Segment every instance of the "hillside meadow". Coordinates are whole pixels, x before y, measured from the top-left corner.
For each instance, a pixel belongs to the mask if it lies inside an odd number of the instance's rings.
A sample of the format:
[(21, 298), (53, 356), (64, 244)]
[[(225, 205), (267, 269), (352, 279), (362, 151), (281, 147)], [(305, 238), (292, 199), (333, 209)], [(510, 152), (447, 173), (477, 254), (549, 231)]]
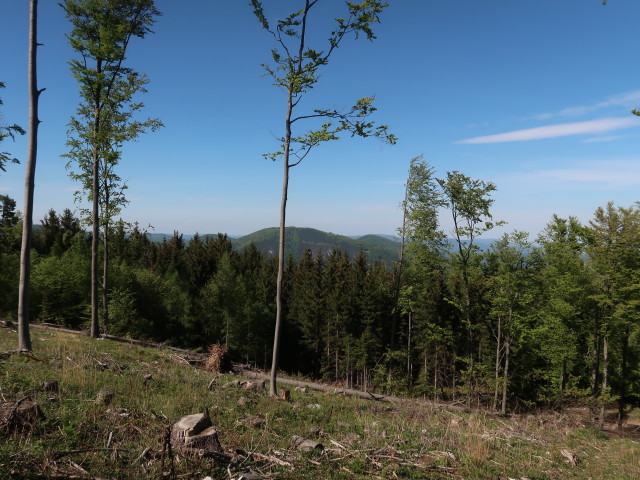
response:
[[(38, 402), (44, 418), (11, 430), (6, 425), (0, 437), (0, 479), (137, 479), (141, 478), (226, 479), (250, 478), (250, 472), (264, 479), (432, 479), (551, 480), (564, 479), (619, 480), (640, 479), (640, 416), (634, 410), (622, 429), (609, 422), (602, 431), (594, 427), (587, 409), (548, 410), (521, 416), (499, 416), (479, 411), (460, 412), (431, 408), (417, 399), (394, 402), (368, 401), (334, 394), (293, 390), (289, 401), (270, 397), (264, 392), (223, 386), (242, 377), (215, 374), (185, 361), (185, 356), (168, 349), (155, 349), (51, 331), (33, 330), (34, 354), (10, 354), (17, 346), (17, 333), (7, 327), (0, 332), (0, 371), (0, 405), (5, 411), (27, 396)], [(166, 452), (165, 435), (167, 428), (186, 415), (200, 412), (207, 406), (221, 444), (231, 463), (211, 458), (185, 457), (177, 450)], [(302, 452), (291, 440), (295, 434), (316, 441), (325, 448)], [(107, 406), (95, 400), (97, 392), (104, 389), (114, 391), (113, 401)], [(42, 391), (42, 382), (53, 379), (59, 381), (59, 393)]]

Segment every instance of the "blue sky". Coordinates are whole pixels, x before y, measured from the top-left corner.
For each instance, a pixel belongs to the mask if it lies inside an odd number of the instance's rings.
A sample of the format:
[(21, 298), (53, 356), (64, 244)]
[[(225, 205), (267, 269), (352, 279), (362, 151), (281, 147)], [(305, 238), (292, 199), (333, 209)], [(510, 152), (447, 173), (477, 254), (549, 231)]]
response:
[[(629, 112), (640, 105), (640, 43), (636, 33), (640, 2), (636, 0), (610, 0), (605, 8), (599, 0), (395, 0), (383, 15), (376, 42), (346, 40), (324, 71), (316, 89), (301, 106), (300, 114), (315, 108), (347, 107), (359, 97), (376, 95), (376, 118), (400, 138), (397, 145), (389, 146), (372, 139), (346, 139), (319, 148), (292, 171), (287, 225), (318, 228), (340, 234), (393, 233), (402, 221), (401, 203), (410, 158), (422, 153), (442, 177), (451, 170), (496, 183), (494, 218), (509, 222), (489, 237), (516, 229), (537, 234), (555, 213), (588, 221), (594, 210), (610, 201), (625, 207), (640, 199), (640, 119)], [(278, 223), (282, 167), (260, 156), (277, 149), (276, 136), (282, 135), (285, 96), (262, 75), (260, 64), (269, 61), (272, 41), (253, 18), (249, 0), (156, 1), (162, 13), (151, 36), (132, 43), (127, 65), (150, 75), (149, 93), (143, 96), (146, 115), (160, 118), (167, 126), (126, 147), (119, 173), (127, 182), (129, 203), (122, 216), (162, 232), (246, 234)], [(64, 37), (69, 25), (56, 1), (40, 0), (39, 86), (47, 89), (41, 97), (39, 149), (34, 218), (41, 219), (48, 209), (78, 208), (72, 198), (77, 186), (68, 178), (64, 159), (67, 123), (78, 103), (77, 88), (66, 63), (73, 55)], [(0, 122), (27, 125), (28, 96), (26, 86), (28, 1), (3, 0), (0, 19), (0, 81), (4, 81)], [(1, 145), (24, 162), (0, 173), (0, 191), (22, 203), (27, 137)], [(332, 18), (343, 13), (341, 0), (322, 0), (310, 22), (311, 45), (321, 49)], [(264, 0), (267, 14), (278, 15), (301, 1)], [(443, 215), (443, 228), (451, 229), (447, 215)]]

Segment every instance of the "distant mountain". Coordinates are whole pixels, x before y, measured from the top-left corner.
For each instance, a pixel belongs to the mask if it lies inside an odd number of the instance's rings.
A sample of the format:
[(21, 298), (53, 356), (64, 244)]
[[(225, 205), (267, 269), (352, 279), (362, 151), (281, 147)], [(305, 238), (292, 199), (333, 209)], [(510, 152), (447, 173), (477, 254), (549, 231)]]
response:
[[(320, 250), (326, 255), (332, 251), (340, 249), (348, 252), (353, 259), (362, 250), (371, 262), (378, 260), (388, 263), (397, 261), (399, 257), (400, 240), (396, 235), (370, 234), (362, 236), (345, 236), (322, 231), (312, 228), (286, 227), (286, 256), (292, 253), (295, 258), (300, 258), (306, 249), (310, 249), (315, 257)], [(263, 229), (244, 236), (229, 236), (235, 250), (242, 251), (252, 243), (261, 251), (270, 256), (277, 256), (279, 231), (276, 227)], [(483, 251), (487, 251), (496, 239), (477, 238), (474, 243)], [(173, 235), (161, 233), (149, 233), (148, 236), (151, 241), (160, 243), (166, 239), (170, 239)], [(186, 244), (193, 238), (194, 234), (183, 234), (183, 239)], [(199, 236), (203, 241), (208, 237), (216, 237), (218, 234), (203, 234)], [(455, 244), (454, 239), (448, 239), (453, 248)]]
[[(287, 227), (285, 234), (286, 255), (293, 254), (297, 259), (309, 248), (314, 256), (321, 251), (325, 254), (338, 249), (347, 251), (353, 258), (362, 250), (371, 262), (378, 260), (389, 263), (398, 260), (399, 254), (399, 243), (376, 235), (367, 235), (356, 238), (352, 238), (309, 228)], [(274, 227), (263, 229), (248, 235), (232, 240), (235, 249), (242, 250), (252, 243), (260, 250), (271, 256), (277, 255), (278, 247), (279, 229)]]

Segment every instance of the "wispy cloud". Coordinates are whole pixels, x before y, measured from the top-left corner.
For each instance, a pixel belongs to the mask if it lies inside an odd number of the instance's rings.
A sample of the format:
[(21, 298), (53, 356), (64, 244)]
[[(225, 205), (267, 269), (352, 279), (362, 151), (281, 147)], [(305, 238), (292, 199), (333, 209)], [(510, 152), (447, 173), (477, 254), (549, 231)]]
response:
[(607, 108), (616, 107), (623, 107), (626, 111), (640, 105), (640, 89), (639, 90), (611, 96), (602, 101), (593, 104), (566, 108), (557, 112), (540, 114), (532, 117), (533, 119), (542, 120), (547, 120), (558, 117), (574, 117), (581, 116), (596, 112)]
[(583, 164), (560, 168), (541, 169), (527, 173), (510, 175), (508, 180), (512, 185), (525, 186), (537, 189), (542, 187), (550, 189), (577, 190), (619, 190), (640, 187), (640, 159), (632, 158), (633, 159), (589, 161)]
[(633, 138), (637, 138), (637, 135), (611, 135), (609, 136), (598, 136), (585, 139), (583, 142), (584, 143), (609, 142), (626, 139)]
[(566, 123), (533, 128), (514, 131), (492, 135), (460, 140), (454, 143), (463, 144), (484, 144), (536, 140), (584, 134), (597, 134), (636, 126), (640, 126), (640, 120), (638, 117), (628, 116), (630, 117), (609, 118), (605, 118), (580, 122)]

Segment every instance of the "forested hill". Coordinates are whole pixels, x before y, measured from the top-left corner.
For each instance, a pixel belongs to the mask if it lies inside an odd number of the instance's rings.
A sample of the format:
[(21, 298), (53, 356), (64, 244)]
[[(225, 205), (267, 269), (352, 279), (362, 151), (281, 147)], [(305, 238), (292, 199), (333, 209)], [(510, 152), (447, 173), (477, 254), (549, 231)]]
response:
[[(335, 250), (342, 250), (348, 252), (351, 257), (355, 257), (362, 250), (370, 261), (380, 260), (384, 262), (391, 262), (399, 260), (400, 243), (377, 235), (366, 235), (355, 239), (349, 237), (321, 231), (311, 228), (286, 227), (286, 255), (292, 254), (296, 258), (300, 258), (306, 249), (310, 249), (314, 256), (321, 251), (325, 254)], [(261, 251), (268, 255), (273, 256), (277, 255), (279, 232), (278, 228), (266, 228), (245, 236), (232, 240), (235, 249), (243, 250), (252, 243)]]
[[(389, 236), (370, 234), (358, 237), (350, 237), (326, 232), (311, 228), (286, 227), (286, 256), (292, 254), (298, 260), (307, 248), (311, 250), (314, 256), (319, 252), (326, 254), (334, 250), (345, 250), (353, 258), (362, 250), (370, 261), (380, 260), (385, 263), (397, 261), (399, 257), (400, 242)], [(269, 256), (277, 256), (279, 230), (275, 227), (263, 229), (244, 236), (230, 239), (235, 250), (242, 251), (252, 243), (262, 252)], [(496, 238), (477, 238), (474, 242), (481, 251), (487, 251)], [(170, 239), (172, 235), (161, 233), (148, 233), (148, 238), (153, 242), (162, 242)], [(183, 234), (184, 241), (190, 241), (194, 235)], [(203, 234), (200, 238), (215, 237), (218, 234)], [(449, 243), (453, 246), (456, 242), (452, 239), (448, 239)]]
[[(344, 250), (353, 258), (362, 250), (371, 262), (379, 260), (385, 263), (397, 261), (399, 257), (400, 242), (378, 235), (370, 234), (355, 238), (326, 232), (311, 228), (286, 227), (286, 256), (292, 255), (297, 259), (301, 258), (306, 249), (310, 249), (315, 257), (320, 251), (326, 254), (335, 250)], [(279, 229), (274, 227), (260, 230), (238, 238), (230, 238), (235, 250), (242, 251), (252, 243), (262, 252), (268, 256), (276, 256), (278, 251)], [(160, 233), (149, 233), (148, 238), (153, 242), (160, 242), (170, 239), (172, 235)], [(217, 237), (217, 234), (203, 234), (200, 238)], [(189, 241), (194, 236), (185, 234), (182, 239)]]

